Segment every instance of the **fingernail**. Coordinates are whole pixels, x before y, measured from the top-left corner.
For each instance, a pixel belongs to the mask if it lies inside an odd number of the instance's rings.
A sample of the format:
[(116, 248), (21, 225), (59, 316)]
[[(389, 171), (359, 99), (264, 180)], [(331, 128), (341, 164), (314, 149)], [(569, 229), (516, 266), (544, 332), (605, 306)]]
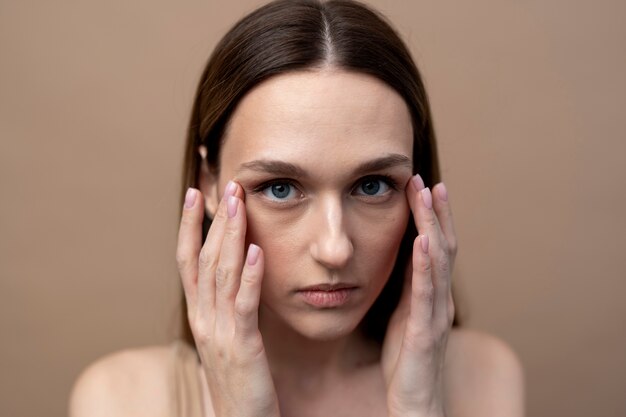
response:
[(260, 249), (257, 245), (253, 244), (250, 244), (249, 247), (247, 255), (247, 263), (250, 265), (255, 265), (258, 259)]
[(196, 199), (196, 190), (192, 188), (188, 188), (185, 198), (184, 203), (184, 208), (187, 209), (191, 208), (194, 204)]
[(412, 179), (413, 183), (417, 190), (418, 191), (422, 190), (425, 186), (423, 181), (420, 175), (418, 174), (416, 174)]
[(447, 202), (448, 200), (448, 196), (447, 189), (443, 182), (442, 181), (439, 185), (438, 190), (439, 188), (439, 196), (441, 200)]
[(228, 196), (227, 208), (228, 218), (232, 218), (236, 215), (237, 211), (238, 202), (238, 198), (234, 196)]
[(229, 197), (234, 195), (236, 191), (236, 184), (233, 180), (229, 181), (225, 188), (224, 195), (223, 199), (228, 199)]
[(428, 254), (428, 250), (429, 242), (428, 235), (420, 235), (420, 243), (422, 250), (424, 254)]
[(431, 209), (432, 207), (432, 195), (429, 188), (424, 188), (420, 193), (422, 197), (422, 199), (426, 208)]

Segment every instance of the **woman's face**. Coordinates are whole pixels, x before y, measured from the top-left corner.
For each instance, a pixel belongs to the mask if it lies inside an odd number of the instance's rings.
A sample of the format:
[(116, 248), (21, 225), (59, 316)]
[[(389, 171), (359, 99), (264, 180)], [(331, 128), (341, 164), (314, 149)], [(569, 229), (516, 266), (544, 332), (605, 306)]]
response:
[(327, 340), (345, 335), (354, 330), (380, 293), (393, 268), (410, 212), (404, 189), (412, 174), (412, 126), (408, 108), (399, 94), (376, 78), (358, 73), (335, 70), (319, 70), (279, 75), (260, 84), (243, 98), (229, 122), (221, 152), (219, 177), (208, 180), (216, 187), (208, 198), (208, 207), (215, 207), (229, 179), (234, 179), (244, 189), (247, 220), (247, 241), (259, 245), (265, 253), (265, 272), (263, 280), (261, 316), (277, 318), (300, 333), (312, 339)]

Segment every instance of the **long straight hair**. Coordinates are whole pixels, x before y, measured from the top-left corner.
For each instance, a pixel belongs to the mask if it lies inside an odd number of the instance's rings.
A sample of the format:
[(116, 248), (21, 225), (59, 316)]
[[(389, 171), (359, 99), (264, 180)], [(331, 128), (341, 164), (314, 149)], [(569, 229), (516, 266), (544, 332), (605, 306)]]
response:
[[(368, 74), (384, 82), (402, 96), (410, 111), (413, 131), (413, 173), (419, 173), (428, 188), (440, 181), (440, 175), (434, 130), (428, 98), (419, 72), (402, 40), (383, 16), (358, 1), (336, 0), (325, 2), (313, 0), (278, 0), (262, 6), (240, 20), (220, 41), (211, 55), (199, 81), (188, 129), (184, 162), (181, 204), (182, 208), (187, 187), (198, 187), (198, 173), (201, 161), (198, 150), (200, 145), (206, 146), (209, 169), (215, 174), (219, 173), (219, 158), (224, 130), (236, 106), (248, 91), (268, 78), (289, 72), (312, 70), (328, 67)], [(391, 314), (397, 306), (401, 293), (405, 267), (411, 258), (413, 244), (417, 231), (411, 215), (391, 275), (381, 293), (360, 324), (360, 328), (367, 337), (382, 343)], [(182, 336), (190, 345), (195, 346), (186, 313), (182, 315)], [(211, 220), (206, 214), (203, 223), (203, 242), (211, 225)], [(183, 313), (187, 311), (186, 301), (183, 293), (182, 302)], [(460, 325), (455, 313), (453, 326)]]

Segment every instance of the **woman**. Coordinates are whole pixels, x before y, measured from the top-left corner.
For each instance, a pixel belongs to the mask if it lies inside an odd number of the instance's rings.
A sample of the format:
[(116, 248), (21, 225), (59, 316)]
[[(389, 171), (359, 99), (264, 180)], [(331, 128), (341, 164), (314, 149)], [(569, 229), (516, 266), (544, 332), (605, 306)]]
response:
[(126, 351), (103, 358), (85, 371), (75, 386), (71, 402), (72, 416), (112, 415), (259, 416), (518, 416), (523, 414), (523, 376), (517, 357), (506, 345), (492, 337), (453, 326), (455, 311), (450, 282), (456, 244), (447, 189), (439, 180), (436, 147), (428, 101), (420, 76), (404, 44), (382, 18), (359, 3), (348, 1), (299, 1), (273, 1), (239, 21), (217, 46), (201, 78), (190, 122), (186, 155), (183, 205), (177, 256), (185, 296), (187, 343)]

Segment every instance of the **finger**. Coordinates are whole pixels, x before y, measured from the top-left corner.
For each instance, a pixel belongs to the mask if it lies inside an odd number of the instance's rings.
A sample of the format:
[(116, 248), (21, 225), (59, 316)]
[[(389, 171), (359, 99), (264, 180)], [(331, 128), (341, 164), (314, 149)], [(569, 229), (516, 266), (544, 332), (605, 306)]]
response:
[(246, 258), (245, 264), (242, 271), (240, 287), (235, 300), (235, 336), (245, 339), (255, 335), (258, 331), (258, 313), (261, 289), (261, 284), (263, 276), (264, 260), (262, 251), (260, 247), (254, 244), (250, 244)]
[(433, 205), (443, 233), (448, 245), (452, 264), (456, 255), (457, 249), (457, 241), (450, 204), (448, 198), (448, 194), (446, 186), (442, 183), (438, 183), (433, 188)]
[[(396, 310), (403, 309), (410, 309), (412, 278), (413, 269), (412, 262), (410, 259), (405, 268), (404, 273), (403, 286), (400, 299)], [(420, 176), (416, 175), (407, 182), (406, 189), (406, 194), (412, 213), (415, 208), (414, 202), (416, 194), (416, 190), (420, 190), (424, 188), (424, 184)]]
[(445, 242), (444, 236), (436, 214), (433, 208), (433, 199), (430, 189), (423, 187), (423, 182), (417, 173), (408, 183), (406, 192), (410, 207), (413, 213), (414, 221), (419, 233), (428, 234), (430, 243), (429, 250), (431, 255), (438, 255), (439, 251), (447, 250), (447, 242)]
[(201, 250), (199, 259), (198, 284), (198, 312), (202, 317), (215, 319), (215, 272), (219, 259), (219, 255), (222, 243), (227, 215), (227, 211), (226, 202), (228, 197), (236, 193), (237, 186), (235, 182), (230, 181), (225, 188), (223, 196), (220, 201), (215, 215), (211, 223), (206, 240)]
[(402, 287), (400, 299), (396, 308), (396, 310), (402, 311), (406, 309), (407, 312), (410, 307), (411, 292), (413, 268), (412, 265), (412, 260), (408, 260), (404, 270), (403, 286)]
[(432, 203), (433, 198), (429, 189), (425, 188), (417, 192), (415, 185), (409, 192), (415, 196), (413, 202), (415, 209), (413, 213), (416, 226), (417, 226), (419, 233), (428, 235), (429, 241), (429, 247), (428, 252), (431, 258), (432, 268), (433, 284), (435, 289), (434, 312), (435, 318), (442, 322), (447, 322), (447, 302), (450, 289), (451, 260), (449, 254), (449, 250)]
[(230, 328), (233, 315), (235, 297), (239, 288), (244, 254), (246, 226), (245, 208), (242, 200), (235, 196), (230, 196), (227, 203), (227, 210), (228, 218), (226, 222), (222, 244), (219, 256), (219, 261), (215, 273), (215, 288), (216, 292), (215, 296), (216, 316), (221, 324), (226, 327)]
[(416, 209), (415, 204), (415, 200), (418, 192), (425, 188), (424, 182), (419, 174), (414, 175), (408, 182), (406, 188), (406, 195), (412, 212), (414, 213)]
[(446, 301), (440, 308), (439, 316), (447, 318), (446, 324), (451, 325), (454, 319), (454, 314), (455, 308), (451, 290), (452, 284), (452, 274), (458, 249), (458, 241), (456, 235), (451, 207), (449, 200), (447, 188), (443, 182), (436, 184), (433, 188), (433, 205), (445, 239), (447, 244), (449, 259), (450, 271), (448, 276), (447, 295)]
[(201, 194), (198, 189), (190, 188), (186, 191), (185, 201), (183, 207), (179, 229), (176, 256), (177, 264), (187, 303), (187, 306), (190, 311), (195, 311), (197, 299), (198, 257), (202, 243), (202, 225), (204, 209), (204, 202)]
[(410, 318), (409, 322), (413, 326), (412, 331), (413, 334), (418, 334), (422, 331), (430, 328), (433, 314), (433, 309), (435, 298), (435, 290), (432, 278), (432, 269), (430, 257), (428, 254), (429, 240), (428, 235), (419, 235), (414, 241), (412, 261), (413, 265), (411, 295)]

